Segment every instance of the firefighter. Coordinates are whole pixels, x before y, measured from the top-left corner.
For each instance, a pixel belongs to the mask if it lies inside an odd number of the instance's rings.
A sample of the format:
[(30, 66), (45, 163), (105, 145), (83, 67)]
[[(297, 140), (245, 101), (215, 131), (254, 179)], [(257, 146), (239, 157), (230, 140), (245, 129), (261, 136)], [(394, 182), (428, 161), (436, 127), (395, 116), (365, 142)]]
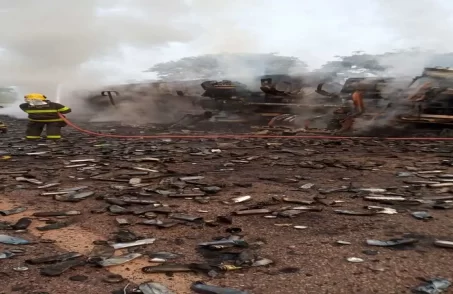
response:
[(4, 123), (0, 121), (0, 133), (7, 133), (7, 127)]
[(27, 103), (22, 103), (19, 107), (28, 114), (29, 121), (27, 126), (26, 135), (26, 139), (31, 140), (40, 139), (42, 131), (46, 126), (47, 139), (52, 140), (57, 140), (61, 139), (61, 128), (67, 125), (59, 116), (58, 113), (65, 114), (70, 113), (71, 109), (61, 104), (47, 100), (45, 95), (37, 93), (31, 93), (24, 96), (25, 102)]

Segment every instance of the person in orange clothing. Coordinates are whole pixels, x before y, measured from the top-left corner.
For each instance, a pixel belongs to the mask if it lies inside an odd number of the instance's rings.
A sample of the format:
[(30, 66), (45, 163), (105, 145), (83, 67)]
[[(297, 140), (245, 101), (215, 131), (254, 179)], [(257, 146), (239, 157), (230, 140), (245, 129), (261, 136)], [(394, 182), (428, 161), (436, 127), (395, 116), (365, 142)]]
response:
[(365, 110), (363, 99), (364, 91), (360, 88), (359, 88), (352, 94), (352, 98), (355, 112), (354, 116), (357, 116), (363, 113)]
[(344, 118), (340, 119), (341, 128), (335, 132), (333, 133), (336, 134), (341, 133), (347, 131), (351, 129), (354, 123), (354, 119), (364, 113), (365, 109), (363, 100), (364, 92), (363, 88), (359, 85), (358, 85), (356, 90), (355, 90), (352, 95), (352, 99), (354, 108), (350, 113), (349, 110), (345, 110), (349, 112)]

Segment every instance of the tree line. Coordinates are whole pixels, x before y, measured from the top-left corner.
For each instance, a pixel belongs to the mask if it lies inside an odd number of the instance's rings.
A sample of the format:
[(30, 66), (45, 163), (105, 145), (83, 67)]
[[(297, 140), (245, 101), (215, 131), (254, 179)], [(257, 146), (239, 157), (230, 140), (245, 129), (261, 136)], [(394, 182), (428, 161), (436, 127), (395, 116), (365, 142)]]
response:
[[(205, 55), (190, 57), (186, 57), (179, 60), (156, 64), (146, 71), (156, 73), (159, 78), (165, 80), (206, 79), (221, 79), (234, 77), (235, 75), (240, 76), (247, 73), (259, 72), (259, 75), (272, 74), (296, 74), (308, 71), (307, 63), (296, 57), (288, 56), (282, 56), (275, 53), (263, 54), (233, 54)], [(437, 54), (426, 52), (413, 48), (413, 49), (390, 52), (374, 55), (365, 53), (361, 51), (357, 51), (347, 56), (335, 56), (336, 60), (329, 61), (314, 72), (342, 73), (347, 74), (353, 72), (368, 73), (378, 75), (392, 68), (391, 60), (397, 60), (399, 57), (419, 59), (423, 57), (428, 57), (424, 65), (427, 66), (434, 66), (453, 67), (453, 53)]]

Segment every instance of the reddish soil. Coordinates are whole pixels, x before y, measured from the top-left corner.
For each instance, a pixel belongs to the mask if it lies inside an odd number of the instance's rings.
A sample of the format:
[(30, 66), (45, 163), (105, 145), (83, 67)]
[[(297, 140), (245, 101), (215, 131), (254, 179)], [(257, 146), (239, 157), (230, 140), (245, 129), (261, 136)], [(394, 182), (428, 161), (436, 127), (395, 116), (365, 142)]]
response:
[[(453, 281), (451, 266), (453, 250), (433, 246), (434, 239), (452, 240), (453, 219), (451, 210), (433, 209), (429, 204), (411, 205), (392, 205), (365, 201), (366, 193), (346, 192), (321, 193), (328, 189), (351, 185), (355, 188), (379, 188), (411, 198), (420, 199), (435, 196), (453, 196), (449, 187), (433, 188), (403, 182), (410, 180), (438, 181), (437, 173), (422, 173), (426, 171), (441, 170), (440, 174), (453, 174), (453, 167), (446, 162), (452, 159), (453, 144), (446, 142), (407, 142), (342, 140), (250, 139), (147, 140), (139, 141), (114, 140), (87, 136), (66, 128), (65, 134), (68, 141), (55, 145), (32, 144), (21, 139), (25, 122), (7, 121), (11, 130), (0, 138), (0, 151), (12, 157), (0, 161), (0, 210), (22, 206), (28, 209), (23, 213), (0, 217), (0, 221), (13, 222), (26, 215), (34, 220), (26, 232), (0, 229), (0, 233), (35, 241), (33, 245), (0, 245), (0, 251), (20, 248), (26, 251), (8, 259), (0, 259), (1, 293), (111, 293), (130, 284), (129, 289), (145, 281), (159, 282), (178, 294), (190, 293), (190, 284), (195, 281), (203, 281), (209, 284), (242, 289), (254, 294), (335, 293), (410, 293), (410, 289), (421, 283), (420, 278), (443, 277)], [(120, 266), (101, 268), (86, 265), (69, 270), (56, 277), (43, 277), (38, 270), (43, 266), (27, 265), (27, 271), (14, 271), (16, 267), (25, 265), (26, 259), (70, 251), (88, 254), (93, 247), (93, 241), (109, 239), (119, 228), (115, 220), (118, 216), (107, 213), (92, 213), (92, 209), (108, 206), (104, 198), (138, 195), (143, 189), (129, 185), (128, 180), (133, 177), (141, 178), (147, 189), (162, 189), (176, 193), (179, 184), (186, 194), (207, 186), (218, 186), (222, 189), (203, 204), (193, 199), (175, 198), (154, 194), (146, 197), (167, 205), (174, 211), (203, 217), (205, 221), (214, 220), (220, 215), (228, 215), (245, 207), (260, 207), (275, 211), (302, 205), (282, 201), (283, 197), (304, 200), (323, 199), (308, 206), (323, 209), (301, 213), (293, 218), (266, 218), (262, 215), (232, 216), (233, 224), (202, 225), (189, 222), (163, 229), (137, 224), (145, 219), (131, 214), (122, 216), (132, 224), (126, 228), (141, 236), (158, 239), (153, 244), (138, 248), (138, 252), (163, 251), (183, 254), (177, 263), (206, 262), (196, 249), (198, 243), (228, 236), (226, 228), (239, 227), (245, 240), (251, 244), (260, 240), (256, 255), (274, 260), (273, 265), (229, 271), (215, 278), (200, 273), (146, 274), (141, 271), (142, 266), (156, 265), (144, 257)], [(44, 218), (32, 217), (34, 211), (80, 210), (82, 215), (68, 218), (75, 221), (70, 227), (44, 232), (35, 229), (45, 224)], [(88, 185), (87, 191), (94, 191), (96, 195), (76, 203), (55, 201), (52, 196), (40, 196), (41, 192)], [(401, 249), (367, 246), (366, 239), (387, 240), (402, 237), (417, 238), (418, 244)], [(159, 171), (145, 175), (122, 177), (126, 182), (113, 182), (90, 179), (93, 175), (114, 172), (110, 177), (119, 178), (118, 174), (138, 166)], [(335, 210), (369, 211), (364, 206), (377, 205), (397, 209), (397, 214), (379, 214), (362, 216), (338, 214)], [(165, 181), (183, 175), (204, 176), (199, 185), (192, 183), (165, 185)], [(60, 186), (37, 190), (38, 185), (15, 181), (17, 176), (34, 177), (45, 184), (59, 182)], [(100, 161), (80, 168), (67, 167), (71, 160), (89, 158)], [(120, 274), (127, 280), (118, 284), (105, 283), (101, 280), (110, 273)], [(251, 195), (252, 201), (228, 205), (223, 202), (240, 195)], [(129, 134), (151, 130), (112, 126), (118, 133)], [(419, 221), (410, 214), (414, 211), (428, 211), (433, 218)], [(71, 281), (71, 276), (86, 275), (86, 281)], [(351, 257), (361, 258), (364, 262), (354, 263), (346, 260)], [(145, 157), (159, 158), (159, 162), (137, 160)], [(48, 151), (43, 155), (26, 155), (27, 152)], [(411, 172), (405, 177), (398, 177), (397, 172)], [(336, 241), (348, 241), (351, 245), (339, 245)], [(158, 219), (166, 220), (165, 215), (158, 215)], [(295, 225), (308, 227), (296, 230)], [(12, 175), (12, 171), (27, 171)], [(91, 124), (93, 128), (108, 129)], [(133, 205), (126, 208), (137, 208), (141, 205)], [(301, 188), (310, 183), (314, 186)]]

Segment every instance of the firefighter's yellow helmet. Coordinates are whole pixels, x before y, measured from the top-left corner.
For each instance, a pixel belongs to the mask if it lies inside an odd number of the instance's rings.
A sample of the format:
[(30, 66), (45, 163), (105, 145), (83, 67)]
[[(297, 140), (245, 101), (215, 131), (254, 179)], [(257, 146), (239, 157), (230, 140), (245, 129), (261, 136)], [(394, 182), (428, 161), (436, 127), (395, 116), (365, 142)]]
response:
[(44, 95), (39, 93), (30, 93), (24, 96), (25, 99), (40, 100), (45, 100), (48, 98)]

